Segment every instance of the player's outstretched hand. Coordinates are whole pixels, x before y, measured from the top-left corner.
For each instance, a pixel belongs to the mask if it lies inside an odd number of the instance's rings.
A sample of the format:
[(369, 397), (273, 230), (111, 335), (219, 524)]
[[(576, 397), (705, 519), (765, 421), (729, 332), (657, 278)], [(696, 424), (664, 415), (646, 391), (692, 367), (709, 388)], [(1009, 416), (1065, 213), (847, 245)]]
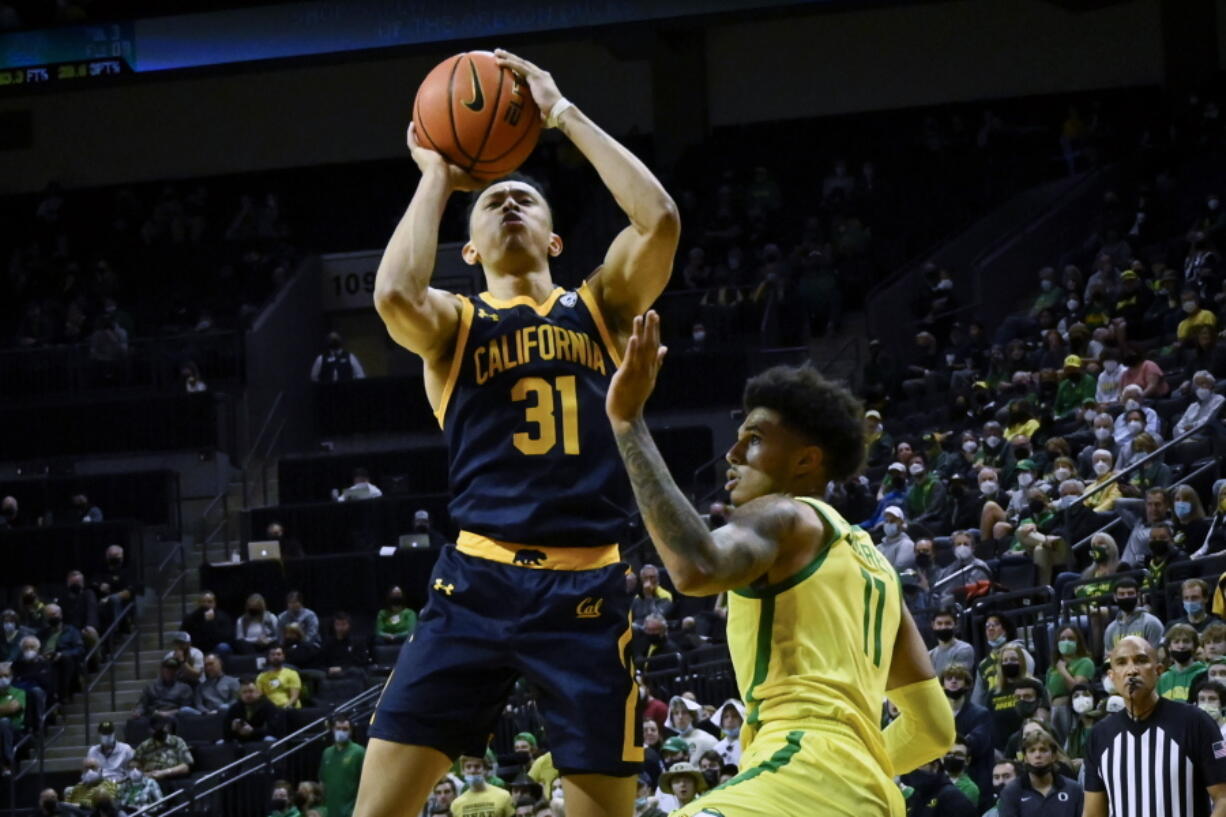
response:
[(477, 190), (483, 187), (483, 183), (474, 178), (460, 168), (450, 163), (438, 152), (422, 146), (417, 137), (415, 123), (410, 122), (406, 138), (411, 155), (424, 176), (433, 172), (446, 173), (450, 190), (469, 191)]
[(554, 105), (562, 99), (562, 95), (550, 73), (530, 62), (503, 49), (494, 50), (497, 64), (501, 67), (510, 69), (521, 77), (528, 83), (530, 92), (540, 111), (542, 121), (547, 122)]
[(606, 400), (606, 411), (612, 423), (630, 423), (641, 417), (644, 405), (654, 389), (657, 376), (668, 349), (660, 344), (659, 315), (652, 309), (644, 315), (634, 318), (632, 334), (627, 344), (621, 364), (611, 381)]

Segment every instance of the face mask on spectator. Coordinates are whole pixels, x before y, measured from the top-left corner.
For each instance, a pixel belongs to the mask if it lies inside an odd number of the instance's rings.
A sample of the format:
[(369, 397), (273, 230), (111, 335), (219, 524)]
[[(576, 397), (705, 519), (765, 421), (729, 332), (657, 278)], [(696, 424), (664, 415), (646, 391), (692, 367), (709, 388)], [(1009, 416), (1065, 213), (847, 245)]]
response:
[(1094, 434), (1097, 439), (1101, 441), (1105, 441), (1111, 437), (1112, 433), (1110, 428), (1101, 426), (1094, 429)]
[(1213, 389), (1202, 387), (1196, 387), (1195, 392), (1196, 396), (1199, 401), (1204, 402), (1208, 401), (1213, 396)]
[(1132, 420), (1127, 423), (1128, 430), (1134, 434), (1140, 433), (1143, 429), (1143, 423), (1139, 420)]
[(990, 448), (996, 448), (1001, 442), (1000, 436), (990, 435), (985, 440), (986, 445)]
[(1053, 288), (1054, 284), (1050, 279), (1044, 279), (1040, 281), (1040, 286), (1043, 291), (1049, 291)]
[(105, 734), (100, 736), (100, 744), (105, 748), (110, 748), (114, 746), (115, 742), (115, 736), (112, 734)]
[(1138, 602), (1137, 597), (1116, 598), (1116, 604), (1122, 612), (1129, 614), (1136, 610)]
[(25, 661), (31, 661), (35, 660), (38, 656), (38, 652), (35, 650), (22, 650), (22, 656)]
[(916, 476), (921, 475), (924, 471), (924, 464), (917, 462), (912, 462), (909, 467), (909, 471), (911, 475)]
[(983, 495), (988, 496), (993, 496), (997, 493), (998, 487), (998, 482), (991, 480), (986, 480), (980, 483), (980, 490)]
[(1150, 539), (1149, 544), (1151, 552), (1155, 557), (1162, 558), (1166, 557), (1169, 553), (1170, 549), (1170, 541), (1163, 539)]
[(1107, 562), (1108, 557), (1108, 553), (1103, 547), (1095, 547), (1091, 549), (1091, 557), (1094, 562), (1099, 564)]
[(1030, 701), (1018, 700), (1015, 705), (1015, 709), (1020, 716), (1025, 717), (1030, 717), (1034, 714), (1038, 707), (1038, 701)]
[(949, 774), (955, 776), (961, 775), (965, 769), (966, 763), (966, 758), (955, 756), (946, 756), (942, 762), (944, 770)]
[(485, 779), (482, 775), (478, 774), (473, 775), (465, 774), (464, 777), (465, 782), (469, 787), (480, 783)]
[(1018, 476), (1018, 483), (1020, 487), (1025, 488), (1032, 484), (1033, 480), (1033, 475), (1029, 472), (1021, 472)]
[(965, 440), (962, 444), (962, 450), (969, 454), (973, 453), (977, 450), (978, 446), (975, 440)]
[(1115, 693), (1115, 688), (1112, 680), (1109, 675), (1104, 675), (1102, 679), (1102, 686), (1105, 692), (1106, 692), (1110, 695)]
[(1093, 465), (1093, 470), (1097, 475), (1101, 476), (1109, 472), (1111, 467), (1111, 463), (1101, 460), (1095, 462)]
[(916, 565), (923, 568), (931, 567), (933, 558), (932, 554), (924, 552), (917, 552), (915, 556)]
[(1198, 707), (1203, 711), (1210, 715), (1215, 721), (1219, 718), (1221, 711), (1220, 705), (1207, 702), (1203, 702), (1198, 704)]
[(1112, 713), (1122, 711), (1125, 707), (1125, 701), (1122, 696), (1112, 695), (1108, 700), (1106, 706), (1107, 712)]
[(6, 637), (11, 637), (16, 630), (16, 624), (11, 621), (4, 621), (2, 627), (3, 625), (3, 631)]
[(139, 782), (143, 777), (142, 771), (138, 768), (133, 768), (128, 771), (127, 777), (131, 782)]
[(98, 782), (102, 775), (95, 769), (90, 769), (83, 772), (81, 779), (83, 784), (90, 785)]
[(1071, 470), (1065, 467), (1055, 468), (1053, 475), (1057, 481), (1062, 482), (1070, 478), (1071, 476)]
[(1192, 504), (1188, 501), (1176, 501), (1174, 504), (1174, 510), (1177, 517), (1181, 519), (1188, 517), (1192, 511)]
[(1200, 615), (1204, 609), (1204, 603), (1199, 601), (1183, 601), (1183, 607), (1188, 617)]
[(1136, 410), (1140, 408), (1140, 402), (1133, 398), (1129, 398), (1125, 403), (1125, 407), (1126, 411), (1131, 411)]
[(1119, 362), (1114, 360), (1107, 360), (1103, 362), (1103, 369), (1109, 374), (1114, 374), (1118, 370)]
[(350, 737), (350, 731), (346, 729), (337, 729), (333, 732), (335, 743), (345, 743), (349, 741)]
[(996, 648), (1002, 646), (1006, 641), (1006, 636), (1003, 634), (995, 638), (988, 639), (988, 643), (990, 647)]
[(1092, 696), (1086, 695), (1078, 695), (1073, 698), (1072, 703), (1072, 707), (1075, 713), (1079, 714), (1084, 714), (1093, 708), (1093, 700)]
[(1178, 650), (1172, 649), (1169, 651), (1171, 656), (1178, 664), (1185, 664), (1192, 659), (1193, 652), (1191, 649), (1182, 649)]
[(1058, 642), (1058, 648), (1061, 655), (1071, 655), (1075, 653), (1077, 646), (1077, 642), (1072, 639), (1064, 639), (1059, 641)]
[(1197, 312), (1198, 307), (1197, 302), (1193, 301), (1184, 301), (1182, 304), (1182, 308), (1185, 313), (1190, 314)]
[(886, 537), (894, 537), (899, 533), (900, 527), (898, 523), (890, 522), (886, 522), (883, 527)]
[(1054, 505), (1061, 510), (1065, 510), (1075, 503), (1077, 496), (1070, 494), (1061, 496)]
[(959, 561), (968, 561), (972, 558), (973, 554), (972, 548), (968, 545), (959, 545), (954, 548), (955, 558)]
[(271, 807), (274, 812), (282, 812), (286, 810), (288, 806), (288, 798), (282, 797), (278, 797), (271, 800)]
[(1080, 306), (1080, 302), (1076, 299), (1068, 299), (1066, 302), (1066, 306), (1069, 312), (1076, 312)]
[(1083, 413), (1083, 418), (1087, 424), (1092, 424), (1098, 415), (1097, 411), (1093, 409), (1086, 409)]
[(934, 628), (933, 631), (939, 641), (944, 642), (952, 640), (954, 636), (954, 629), (950, 627), (941, 627), (939, 628)]

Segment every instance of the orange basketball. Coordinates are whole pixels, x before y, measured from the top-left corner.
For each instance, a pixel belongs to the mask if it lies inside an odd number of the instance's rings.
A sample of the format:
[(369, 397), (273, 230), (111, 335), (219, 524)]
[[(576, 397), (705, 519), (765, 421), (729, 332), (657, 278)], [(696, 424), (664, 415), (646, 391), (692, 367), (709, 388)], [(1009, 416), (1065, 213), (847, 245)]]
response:
[(541, 128), (540, 113), (526, 83), (510, 70), (498, 67), (493, 52), (471, 51), (450, 57), (432, 70), (419, 87), (414, 104), (413, 117), (420, 145), (439, 152), (451, 163), (463, 169), (479, 180), (489, 181), (513, 172), (522, 164), (536, 146)]

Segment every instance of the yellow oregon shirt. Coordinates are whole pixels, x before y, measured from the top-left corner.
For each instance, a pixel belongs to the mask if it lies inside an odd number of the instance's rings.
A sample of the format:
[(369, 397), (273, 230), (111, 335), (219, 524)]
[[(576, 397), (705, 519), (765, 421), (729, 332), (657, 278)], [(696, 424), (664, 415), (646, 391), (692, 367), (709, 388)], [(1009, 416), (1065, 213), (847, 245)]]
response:
[(450, 810), (453, 817), (513, 817), (514, 809), (509, 792), (503, 789), (487, 784), (483, 791), (479, 793), (471, 789), (466, 791), (455, 799), (450, 806)]
[(836, 721), (852, 728), (884, 769), (889, 767), (880, 726), (880, 716), (893, 651), (901, 616), (902, 594), (899, 577), (865, 532), (848, 524), (833, 508), (813, 498), (796, 498), (814, 508), (824, 523), (828, 543), (811, 563), (794, 576), (773, 585), (744, 587), (729, 594), (728, 639), (738, 684), (748, 709), (742, 744), (748, 748), (754, 734), (766, 725), (781, 722), (819, 729), (823, 720)]

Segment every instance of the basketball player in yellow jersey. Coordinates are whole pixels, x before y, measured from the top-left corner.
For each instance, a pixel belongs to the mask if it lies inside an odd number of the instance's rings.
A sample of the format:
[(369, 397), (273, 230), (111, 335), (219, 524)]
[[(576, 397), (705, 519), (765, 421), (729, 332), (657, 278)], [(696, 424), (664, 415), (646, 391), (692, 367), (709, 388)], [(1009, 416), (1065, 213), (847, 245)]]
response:
[(563, 251), (543, 192), (522, 180), (496, 180), (474, 196), (463, 258), (483, 270), (488, 291), (469, 299), (431, 287), (441, 218), (453, 191), (480, 188), (475, 181), (418, 142), (410, 127), (409, 146), (422, 178), (376, 272), (375, 305), (393, 339), (423, 359), (426, 395), (448, 439), (453, 500), (449, 509), (462, 534), (439, 557), (414, 637), (404, 647), (375, 711), (354, 817), (399, 817), (417, 813), (458, 754), (481, 756), (517, 677), (538, 684), (554, 764), (562, 776), (568, 817), (624, 817), (632, 812), (643, 748), (633, 673), (626, 664), (630, 600), (615, 540), (618, 520), (597, 501), (606, 481), (621, 479), (611, 431), (602, 412), (607, 385), (636, 315), (649, 307), (668, 282), (680, 231), (675, 203), (645, 165), (563, 97), (549, 72), (502, 50), (495, 58), (526, 81), (548, 125), (558, 128), (589, 161), (631, 223), (613, 240), (600, 267), (575, 291), (565, 292), (552, 281), (550, 262)]
[[(639, 317), (607, 396), (606, 409), (647, 528), (678, 590), (694, 596), (729, 591), (728, 637), (738, 684), (747, 707), (740, 774), (675, 814), (768, 817), (800, 813), (862, 817), (905, 814), (903, 797), (891, 778), (943, 756), (954, 741), (954, 719), (918, 631), (903, 603), (898, 576), (865, 535), (819, 499), (829, 481), (847, 479), (859, 469), (863, 452), (862, 409), (849, 393), (808, 368), (775, 367), (748, 381), (744, 399), (746, 417), (728, 454), (730, 495), (736, 509), (728, 524), (711, 532), (673, 482), (641, 415), (666, 350), (660, 346), (658, 316)], [(902, 713), (884, 732), (878, 727), (882, 703), (887, 695)]]

